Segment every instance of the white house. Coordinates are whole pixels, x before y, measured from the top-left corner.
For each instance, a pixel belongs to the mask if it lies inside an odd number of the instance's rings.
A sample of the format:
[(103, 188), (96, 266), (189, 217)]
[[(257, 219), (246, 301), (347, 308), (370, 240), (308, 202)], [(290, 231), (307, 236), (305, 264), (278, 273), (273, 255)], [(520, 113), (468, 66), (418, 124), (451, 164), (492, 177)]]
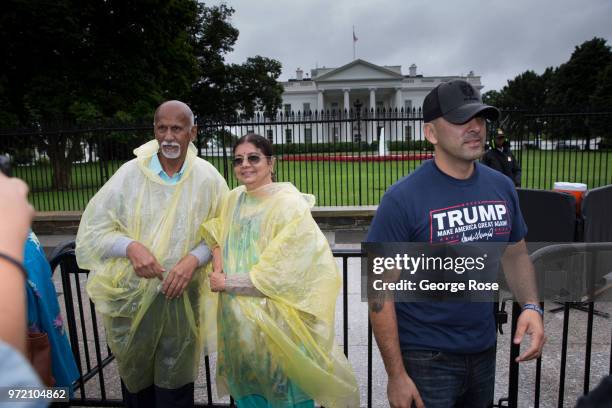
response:
[[(296, 77), (282, 83), (284, 87), (282, 113), (282, 119), (293, 123), (283, 126), (266, 127), (265, 132), (268, 138), (276, 143), (352, 141), (364, 141), (371, 142), (377, 140), (384, 130), (385, 140), (422, 140), (422, 126), (420, 111), (425, 96), (438, 84), (455, 79), (463, 79), (468, 81), (478, 89), (482, 89), (480, 78), (471, 72), (466, 76), (425, 76), (417, 74), (417, 67), (413, 63), (409, 68), (408, 74), (403, 74), (401, 66), (380, 66), (360, 59), (355, 60), (338, 68), (325, 67), (312, 69), (310, 75), (306, 74), (298, 67)], [(343, 118), (346, 112), (355, 109), (355, 103), (361, 104), (362, 117), (371, 119), (346, 121), (338, 120), (320, 124), (321, 110), (335, 118)], [(309, 119), (313, 124), (296, 124)], [(386, 114), (382, 115), (375, 113), (384, 110)], [(379, 120), (373, 120), (375, 115)]]

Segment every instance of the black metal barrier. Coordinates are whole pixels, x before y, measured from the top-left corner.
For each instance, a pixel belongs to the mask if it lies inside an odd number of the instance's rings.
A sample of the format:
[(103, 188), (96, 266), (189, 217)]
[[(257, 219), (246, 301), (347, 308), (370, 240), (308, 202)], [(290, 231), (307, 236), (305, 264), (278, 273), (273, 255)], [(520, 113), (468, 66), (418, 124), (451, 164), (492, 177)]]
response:
[[(586, 336), (584, 354), (583, 394), (587, 394), (590, 389), (592, 347), (594, 324), (594, 316), (598, 313), (595, 309), (595, 303), (590, 299), (586, 298), (579, 305), (575, 303), (563, 303), (561, 309), (563, 313), (563, 324), (561, 336), (561, 342), (557, 406), (564, 407), (566, 374), (568, 351), (568, 342), (570, 331), (570, 310), (575, 309), (587, 312)], [(519, 355), (520, 346), (511, 343), (509, 361), (509, 379), (508, 398), (502, 398), (495, 407), (520, 407), (527, 406), (538, 408), (541, 403), (542, 358), (537, 359), (533, 395), (533, 401), (519, 401), (519, 364), (514, 361)], [(531, 254), (531, 262), (557, 262), (561, 259), (588, 252), (592, 253), (612, 251), (612, 242), (605, 242), (601, 243), (571, 243), (551, 245), (537, 250)], [(518, 303), (513, 303), (512, 313), (511, 340), (516, 331), (518, 318), (522, 310)], [(611, 347), (608, 373), (612, 375), (612, 349)], [(594, 282), (587, 277), (587, 285), (592, 289)], [(546, 304), (541, 301), (541, 307), (545, 308)], [(550, 309), (549, 312), (555, 312), (557, 309)], [(612, 337), (610, 343), (612, 348)]]
[[(73, 354), (75, 358), (80, 375), (74, 384), (75, 396), (70, 400), (70, 405), (81, 406), (122, 406), (122, 400), (109, 398), (107, 390), (108, 386), (105, 380), (105, 368), (115, 359), (108, 346), (103, 349), (101, 340), (104, 336), (102, 325), (98, 324), (98, 317), (93, 304), (85, 295), (85, 284), (89, 271), (81, 269), (77, 266), (74, 248), (74, 240), (58, 248), (53, 252), (50, 263), (53, 271), (59, 266), (61, 273), (61, 278), (68, 334)], [(335, 250), (333, 255), (342, 259), (343, 285), (343, 328), (342, 333), (344, 353), (348, 356), (348, 291), (347, 287), (348, 277), (348, 258), (361, 258), (361, 250)], [(196, 401), (196, 407), (223, 407), (234, 406), (232, 399), (229, 403), (217, 401), (213, 398), (212, 378), (209, 357), (205, 355), (204, 360), (206, 401)], [(368, 406), (372, 406), (371, 378), (372, 374), (372, 331), (368, 323)], [(86, 387), (97, 377), (96, 385), (100, 393), (94, 397), (90, 396), (90, 390)], [(90, 344), (93, 340), (93, 350)]]
[[(70, 405), (83, 406), (122, 406), (122, 401), (116, 398), (109, 398), (107, 367), (115, 359), (108, 347), (103, 346), (104, 330), (100, 324), (92, 302), (85, 297), (84, 284), (89, 272), (78, 268), (74, 252), (74, 243), (69, 243), (55, 252), (51, 264), (53, 268), (60, 267), (69, 337), (73, 352), (81, 375), (75, 383), (75, 396), (70, 400)], [(508, 374), (508, 397), (499, 399), (495, 407), (517, 407), (530, 406), (539, 407), (541, 402), (541, 358), (537, 363), (533, 402), (519, 401), (519, 390), (523, 390), (530, 385), (519, 383), (519, 375), (518, 364), (513, 361), (519, 354), (519, 347), (512, 345), (510, 349), (510, 368)], [(348, 357), (349, 321), (348, 263), (350, 258), (359, 259), (363, 256), (360, 250), (335, 249), (334, 256), (341, 259), (343, 280), (342, 303), (342, 337), (344, 352)], [(561, 348), (561, 365), (559, 371), (558, 406), (562, 407), (564, 403), (567, 351), (570, 322), (570, 304), (564, 304), (563, 309), (563, 326)], [(196, 400), (196, 407), (224, 407), (233, 406), (233, 401), (218, 401), (213, 397), (212, 378), (209, 359), (207, 355), (204, 360), (204, 384), (195, 384), (205, 389), (205, 400)], [(366, 397), (361, 406), (373, 407), (373, 349), (372, 330), (368, 318), (367, 333), (367, 362)], [(594, 303), (588, 302), (588, 320), (583, 393), (588, 393), (591, 367), (591, 347), (593, 328)], [(517, 303), (513, 303), (511, 341), (516, 330), (516, 322), (521, 310)], [(610, 363), (612, 368), (612, 350), (610, 350)], [(534, 257), (541, 256), (535, 253)], [(557, 250), (568, 250), (561, 248)]]
[[(612, 186), (607, 186), (587, 191), (578, 213), (575, 198), (568, 194), (551, 191), (523, 189), (517, 190), (523, 216), (528, 227), (527, 242), (568, 242), (538, 249), (531, 254), (532, 261), (537, 262), (546, 257), (555, 259), (594, 249), (609, 250), (612, 246), (612, 237), (612, 218), (610, 214), (609, 204), (612, 200)], [(587, 313), (587, 320), (584, 363), (583, 394), (587, 394), (590, 389), (591, 362), (594, 316), (610, 317), (605, 313), (598, 312), (592, 299), (587, 298), (584, 302), (574, 303), (565, 303), (549, 312), (563, 311), (563, 323), (561, 343), (557, 406), (564, 407), (570, 313), (571, 308)], [(495, 407), (521, 407), (526, 403), (535, 408), (540, 406), (542, 367), (542, 359), (537, 359), (534, 386), (534, 398), (532, 403), (518, 400), (519, 390), (519, 364), (513, 360), (519, 355), (519, 346), (511, 344), (510, 355), (508, 398), (501, 399)], [(512, 309), (512, 324), (511, 333), (515, 334), (517, 321), (522, 308), (515, 302)], [(594, 283), (592, 277), (585, 275), (586, 285), (590, 289)], [(608, 373), (612, 375), (612, 349), (611, 347)], [(585, 244), (575, 244), (583, 240)], [(612, 348), (612, 330), (610, 343)]]

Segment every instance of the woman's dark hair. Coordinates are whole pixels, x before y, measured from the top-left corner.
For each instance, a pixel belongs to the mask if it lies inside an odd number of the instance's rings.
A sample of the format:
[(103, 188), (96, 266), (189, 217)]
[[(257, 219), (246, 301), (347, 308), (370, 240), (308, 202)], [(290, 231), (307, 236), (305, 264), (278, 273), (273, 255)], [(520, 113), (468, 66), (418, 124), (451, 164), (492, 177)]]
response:
[(273, 148), (271, 142), (263, 136), (253, 133), (248, 133), (240, 138), (233, 147), (233, 151), (234, 155), (238, 146), (242, 144), (249, 143), (253, 144), (257, 148), (262, 151), (265, 156), (273, 156)]
[[(274, 154), (272, 144), (268, 139), (258, 134), (252, 133), (248, 133), (240, 138), (235, 144), (233, 148), (233, 154), (235, 154), (236, 150), (239, 145), (248, 143), (252, 144), (262, 152), (264, 156), (268, 156), (269, 163)], [(275, 173), (272, 169), (272, 181), (275, 182), (276, 180)]]

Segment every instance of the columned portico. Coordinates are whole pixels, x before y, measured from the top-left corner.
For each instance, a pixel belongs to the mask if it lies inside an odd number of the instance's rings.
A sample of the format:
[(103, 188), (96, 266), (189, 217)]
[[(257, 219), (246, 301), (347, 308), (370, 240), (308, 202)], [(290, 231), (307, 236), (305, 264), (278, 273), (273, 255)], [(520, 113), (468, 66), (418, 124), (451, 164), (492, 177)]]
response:
[[(421, 140), (423, 133), (421, 124), (414, 121), (402, 121), (405, 108), (421, 108), (425, 97), (436, 85), (456, 79), (465, 79), (478, 89), (482, 88), (480, 77), (472, 75), (467, 77), (443, 76), (423, 76), (418, 74), (415, 66), (411, 66), (408, 75), (403, 74), (400, 66), (381, 66), (359, 59), (337, 68), (319, 67), (312, 70), (310, 77), (304, 78), (303, 72), (296, 71), (296, 77), (283, 83), (283, 109), (289, 109), (293, 111), (311, 110), (325, 113), (325, 118), (329, 121), (311, 121), (297, 124), (291, 129), (283, 128), (266, 130), (282, 143), (294, 143), (308, 140), (314, 142), (334, 142), (357, 140), (355, 135), (360, 134), (359, 140), (370, 142), (379, 138), (384, 131), (385, 140)], [(344, 121), (343, 112), (352, 112), (356, 115), (354, 103), (359, 100), (361, 104), (361, 121), (352, 120)], [(370, 120), (378, 117), (391, 120)], [(292, 137), (285, 137), (293, 133)]]
[(376, 110), (376, 94), (375, 96), (376, 88), (369, 88), (370, 94), (370, 99), (369, 106), (370, 110)]
[(395, 87), (395, 106), (399, 112), (403, 106), (402, 105), (402, 88), (400, 87)]
[(317, 94), (317, 110), (321, 111), (324, 110), (324, 95), (323, 90), (319, 90)]

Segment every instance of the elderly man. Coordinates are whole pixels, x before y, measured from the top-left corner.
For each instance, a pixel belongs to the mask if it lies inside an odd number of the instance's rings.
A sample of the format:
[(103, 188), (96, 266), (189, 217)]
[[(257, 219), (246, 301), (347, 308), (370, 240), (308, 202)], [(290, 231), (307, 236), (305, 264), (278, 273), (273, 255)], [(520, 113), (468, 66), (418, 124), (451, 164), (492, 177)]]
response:
[[(544, 341), (543, 326), (531, 263), (523, 240), (526, 230), (515, 189), (509, 179), (476, 161), (482, 155), (486, 128), (485, 118), (495, 119), (499, 114), (496, 108), (482, 104), (478, 91), (466, 81), (457, 80), (441, 84), (426, 96), (423, 107), (425, 137), (435, 146), (435, 158), (425, 162), (411, 174), (390, 187), (383, 197), (368, 234), (367, 242), (427, 242), (438, 246), (444, 242), (491, 242), (508, 243), (501, 260), (511, 288), (516, 289), (517, 281), (522, 287), (521, 293), (514, 293), (523, 304), (514, 341), (520, 344), (526, 332), (533, 338), (530, 346), (518, 357), (518, 361), (533, 359), (540, 355)], [(388, 374), (388, 399), (391, 407), (411, 408), (413, 403), (419, 408), (452, 407), (486, 408), (492, 404), (495, 372), (495, 346), (496, 338), (493, 303), (489, 302), (431, 302), (393, 303), (389, 300), (372, 299), (370, 303), (372, 327)], [(482, 218), (488, 215), (492, 205), (497, 212), (496, 228), (492, 228)], [(458, 221), (463, 228), (452, 228), (462, 214), (468, 214)]]
[(122, 382), (124, 401), (130, 407), (193, 407), (194, 382), (198, 371), (200, 352), (215, 335), (215, 306), (212, 294), (203, 283), (206, 275), (203, 269), (210, 259), (210, 250), (198, 239), (198, 227), (204, 221), (217, 215), (223, 198), (228, 189), (224, 179), (212, 165), (197, 157), (193, 141), (197, 132), (192, 111), (187, 105), (179, 101), (168, 101), (159, 106), (154, 115), (154, 139), (134, 150), (136, 158), (124, 164), (90, 201), (83, 215), (76, 240), (76, 256), (80, 267), (91, 271), (86, 290), (103, 317), (108, 344), (116, 357)]

